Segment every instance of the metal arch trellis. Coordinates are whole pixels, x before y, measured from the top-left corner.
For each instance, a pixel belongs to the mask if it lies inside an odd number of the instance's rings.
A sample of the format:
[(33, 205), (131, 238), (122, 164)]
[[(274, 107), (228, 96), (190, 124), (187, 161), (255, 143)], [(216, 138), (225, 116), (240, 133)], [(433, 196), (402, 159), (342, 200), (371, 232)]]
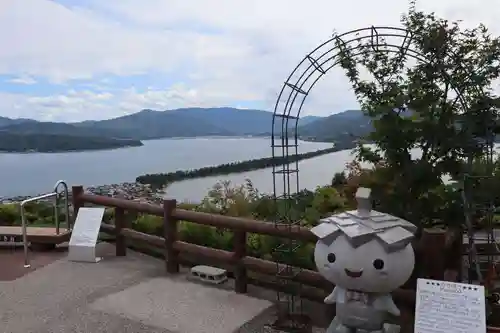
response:
[[(404, 60), (406, 56), (428, 64), (433, 59), (427, 59), (425, 55), (411, 48), (417, 37), (408, 29), (385, 26), (371, 26), (350, 31), (334, 36), (314, 49), (303, 58), (289, 76), (283, 85), (276, 102), (273, 116), (271, 141), (272, 157), (280, 163), (273, 163), (273, 190), (276, 212), (274, 221), (277, 227), (291, 229), (299, 225), (302, 219), (293, 209), (297, 202), (297, 198), (294, 194), (300, 191), (298, 159), (294, 158), (298, 153), (298, 135), (297, 131), (300, 113), (308, 95), (318, 81), (331, 69), (340, 63), (342, 53), (347, 50), (355, 53), (351, 56), (355, 57), (366, 52), (360, 41), (367, 40), (371, 46), (371, 52), (400, 53)], [(277, 293), (277, 303), (279, 307), (277, 324), (280, 328), (298, 332), (305, 325), (297, 318), (303, 318), (302, 309), (302, 300), (300, 296), (301, 285), (294, 278), (300, 273), (300, 269), (289, 265), (291, 257), (296, 253), (300, 246), (296, 241), (288, 240), (277, 245), (273, 251), (274, 255), (280, 255), (277, 261), (284, 261), (286, 265), (278, 265), (276, 277), (278, 283), (285, 285), (294, 292), (290, 294)], [(472, 89), (477, 91), (478, 87), (451, 87), (457, 95), (456, 101), (460, 102), (462, 110), (468, 110), (469, 106), (463, 98), (463, 93)], [(492, 135), (481, 142), (487, 152), (487, 162), (493, 164), (493, 146)], [(466, 221), (470, 222), (471, 204), (468, 200), (470, 196), (465, 193), (464, 198), (464, 206)], [(400, 44), (386, 42), (386, 38), (402, 40)], [(470, 253), (474, 255), (476, 249), (471, 235), (471, 249)], [(442, 72), (443, 78), (451, 83), (447, 74)], [(468, 188), (465, 184), (467, 180), (467, 176), (464, 180), (464, 193)]]

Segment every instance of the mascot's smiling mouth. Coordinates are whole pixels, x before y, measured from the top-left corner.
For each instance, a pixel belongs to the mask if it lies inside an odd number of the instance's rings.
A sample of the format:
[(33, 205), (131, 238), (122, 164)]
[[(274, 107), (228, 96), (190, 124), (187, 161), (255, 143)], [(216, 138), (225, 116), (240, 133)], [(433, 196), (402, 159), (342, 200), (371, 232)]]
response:
[(347, 269), (345, 269), (345, 273), (348, 274), (346, 275), (352, 278), (358, 278), (362, 276), (363, 270), (355, 271), (351, 271)]

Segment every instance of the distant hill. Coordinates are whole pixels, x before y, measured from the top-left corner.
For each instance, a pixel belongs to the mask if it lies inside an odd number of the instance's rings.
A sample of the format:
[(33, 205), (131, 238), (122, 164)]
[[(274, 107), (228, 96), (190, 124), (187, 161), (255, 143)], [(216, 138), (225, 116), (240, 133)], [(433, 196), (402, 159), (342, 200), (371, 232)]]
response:
[[(361, 110), (348, 110), (343, 112), (339, 113), (320, 119), (311, 122), (298, 128), (298, 132), (301, 138), (305, 140), (318, 141), (328, 141), (326, 142), (341, 141), (345, 142), (364, 137), (370, 133), (373, 129), (372, 120), (369, 116), (365, 116)], [(400, 117), (409, 117), (413, 115), (413, 113), (410, 109), (399, 113)], [(500, 142), (500, 136), (497, 135), (495, 142)]]
[[(163, 111), (145, 110), (132, 114), (107, 120), (72, 123), (40, 122), (28, 119), (11, 119), (0, 116), (0, 133), (5, 132), (18, 135), (41, 135), (72, 136), (82, 138), (95, 138), (140, 140), (179, 137), (224, 136), (266, 136), (271, 134), (271, 129), (273, 113), (269, 111), (222, 107), (218, 108), (187, 108)], [(371, 130), (371, 120), (358, 110), (348, 110), (328, 117), (306, 116), (299, 120), (298, 132), (301, 139), (320, 141), (347, 141), (366, 134)], [(281, 121), (277, 121), (275, 133), (279, 135), (281, 127)], [(296, 121), (290, 121), (289, 126), (294, 126)]]
[(0, 115), (0, 126), (4, 126), (10, 124), (12, 120), (12, 119), (4, 117), (1, 117)]
[(221, 127), (235, 135), (250, 135), (263, 132), (267, 130), (271, 127), (272, 113), (267, 111), (244, 109), (238, 109), (226, 107), (219, 108), (188, 108), (165, 111), (165, 114), (176, 114), (188, 116), (193, 119), (213, 124), (220, 124)]
[(37, 121), (30, 119), (21, 118), (15, 119), (8, 118), (6, 117), (1, 117), (0, 115), (0, 127), (17, 124), (27, 122), (37, 122)]
[[(176, 137), (217, 136), (232, 136), (263, 135), (271, 131), (273, 113), (268, 111), (223, 107), (219, 108), (185, 108), (165, 111), (143, 110), (137, 113), (112, 119), (100, 121), (88, 121), (72, 124), (78, 127), (112, 131), (128, 138), (145, 139)], [(307, 124), (322, 117), (307, 116), (299, 120), (299, 124)]]
[[(225, 107), (218, 108), (187, 108), (163, 111), (145, 110), (132, 114), (107, 120), (97, 121), (88, 121), (73, 123), (41, 122), (29, 119), (13, 119), (0, 117), (0, 131), (7, 131), (13, 133), (28, 134), (67, 135), (77, 136), (104, 137), (141, 140), (177, 137), (224, 136), (270, 135), (272, 123), (273, 113), (268, 111), (240, 109)], [(299, 119), (299, 124), (304, 125), (323, 118), (314, 116), (307, 116)], [(281, 126), (281, 122), (277, 121), (276, 126), (277, 131)], [(295, 121), (290, 121), (290, 127), (295, 125)]]
[(307, 125), (308, 124), (313, 122), (317, 120), (324, 119), (327, 117), (313, 116), (304, 116), (299, 119), (299, 126)]
[(72, 124), (49, 122), (41, 122), (29, 119), (12, 119), (4, 117), (0, 117), (0, 152), (53, 152), (76, 151), (104, 149), (110, 149), (134, 146), (141, 146), (142, 142), (138, 140), (129, 139), (124, 135), (110, 131), (105, 131), (89, 128), (81, 128)]
[(215, 125), (223, 123), (221, 118), (215, 119), (210, 122), (202, 117), (194, 117), (188, 114), (184, 114), (174, 111), (166, 111), (142, 110), (140, 112), (112, 119), (99, 121), (87, 121), (71, 124), (77, 127), (114, 133), (120, 133), (121, 136), (137, 139), (153, 139), (173, 137), (219, 136), (231, 136), (238, 135), (234, 132), (225, 127), (227, 126)]
[(66, 123), (46, 122), (41, 122), (30, 120), (18, 121), (20, 120), (11, 120), (10, 122), (6, 121), (6, 125), (0, 126), (0, 132), (8, 132), (18, 134), (35, 134), (58, 135), (62, 135), (86, 137), (99, 137), (122, 138), (128, 138), (127, 134), (118, 131), (108, 130), (103, 130), (96, 128), (92, 128), (80, 127), (73, 124)]
[[(226, 107), (221, 107), (219, 108), (187, 108), (165, 111), (165, 113), (175, 113), (188, 116), (208, 122), (220, 124), (224, 128), (238, 135), (255, 135), (271, 131), (272, 124), (273, 112), (253, 109), (241, 109)], [(323, 117), (311, 116), (305, 116), (299, 120), (299, 125), (308, 123)], [(290, 122), (290, 125), (294, 125), (294, 122)]]
[(301, 138), (318, 141), (333, 141), (340, 140), (344, 141), (350, 138), (355, 139), (369, 134), (372, 130), (372, 126), (370, 117), (364, 115), (361, 110), (348, 110), (343, 112), (331, 115), (327, 117), (315, 120), (299, 127), (298, 132)]

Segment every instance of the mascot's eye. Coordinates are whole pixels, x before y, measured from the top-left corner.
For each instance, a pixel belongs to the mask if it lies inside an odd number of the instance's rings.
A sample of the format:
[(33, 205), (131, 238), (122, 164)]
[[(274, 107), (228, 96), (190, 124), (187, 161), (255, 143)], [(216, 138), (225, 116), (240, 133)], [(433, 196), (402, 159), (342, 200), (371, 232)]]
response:
[(378, 270), (380, 270), (384, 268), (384, 264), (385, 264), (383, 260), (379, 259), (375, 259), (373, 262), (373, 267)]
[(334, 263), (336, 259), (336, 257), (334, 253), (329, 253), (327, 257), (328, 262), (330, 263)]

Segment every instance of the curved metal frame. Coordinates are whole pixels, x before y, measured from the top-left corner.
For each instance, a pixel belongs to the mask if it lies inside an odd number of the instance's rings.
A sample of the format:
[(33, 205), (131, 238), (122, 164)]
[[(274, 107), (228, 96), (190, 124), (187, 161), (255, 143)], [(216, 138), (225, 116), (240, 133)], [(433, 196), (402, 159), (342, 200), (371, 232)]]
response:
[[(283, 85), (276, 102), (273, 114), (271, 144), (273, 158), (280, 158), (283, 162), (279, 165), (273, 165), (273, 192), (275, 201), (285, 198), (286, 204), (284, 214), (276, 212), (275, 223), (281, 225), (285, 224), (290, 228), (301, 223), (291, 216), (291, 205), (294, 200), (293, 193), (299, 192), (299, 167), (296, 158), (293, 162), (288, 158), (298, 154), (298, 135), (297, 131), (300, 113), (308, 95), (315, 85), (329, 70), (338, 65), (341, 59), (340, 54), (346, 50), (354, 52), (353, 57), (366, 53), (364, 47), (368, 44), (361, 45), (360, 41), (369, 40), (373, 49), (369, 52), (398, 53), (409, 57), (425, 63), (431, 63), (424, 54), (411, 48), (417, 37), (410, 31), (403, 28), (384, 26), (371, 26), (350, 31), (334, 36), (314, 49), (303, 58), (291, 73)], [(288, 266), (284, 269), (277, 266), (277, 278), (279, 282), (288, 284), (299, 271), (293, 271), (293, 268)], [(470, 89), (478, 91), (479, 87), (470, 86), (468, 87), (451, 87), (457, 95), (455, 102), (459, 101), (464, 110), (468, 110), (469, 106), (463, 97), (463, 93)], [(274, 252), (285, 252), (292, 254), (299, 248), (298, 243), (288, 240), (287, 243), (279, 244)], [(288, 297), (286, 315), (297, 311), (295, 310), (297, 301), (301, 312), (302, 302), (299, 297)], [(398, 45), (385, 42), (387, 37), (394, 38), (399, 38), (403, 41)], [(486, 142), (488, 150), (488, 158), (493, 157), (493, 142)], [(449, 75), (445, 72), (441, 73), (446, 81), (451, 82)], [(282, 192), (278, 191), (277, 181), (282, 180)], [(295, 188), (292, 190), (292, 175), (295, 175)], [(282, 303), (279, 292), (277, 298), (278, 303)], [(285, 101), (281, 99), (288, 94)], [(279, 129), (279, 140), (276, 133)], [(289, 133), (292, 128), (294, 134)], [(278, 117), (281, 121), (280, 127)], [(294, 108), (298, 102), (298, 107)]]
[(22, 232), (23, 245), (24, 257), (24, 268), (31, 268), (29, 257), (29, 245), (27, 231), (27, 222), (25, 212), (25, 205), (29, 203), (51, 198), (54, 198), (54, 211), (56, 230), (56, 234), (59, 235), (59, 231), (60, 227), (58, 209), (58, 198), (59, 194), (58, 189), (62, 184), (63, 188), (64, 199), (65, 207), (67, 231), (71, 231), (71, 227), (69, 215), (69, 190), (67, 185), (65, 181), (59, 180), (54, 187), (54, 191), (46, 194), (35, 197), (30, 198), (25, 200), (21, 202), (20, 207), (21, 214)]

